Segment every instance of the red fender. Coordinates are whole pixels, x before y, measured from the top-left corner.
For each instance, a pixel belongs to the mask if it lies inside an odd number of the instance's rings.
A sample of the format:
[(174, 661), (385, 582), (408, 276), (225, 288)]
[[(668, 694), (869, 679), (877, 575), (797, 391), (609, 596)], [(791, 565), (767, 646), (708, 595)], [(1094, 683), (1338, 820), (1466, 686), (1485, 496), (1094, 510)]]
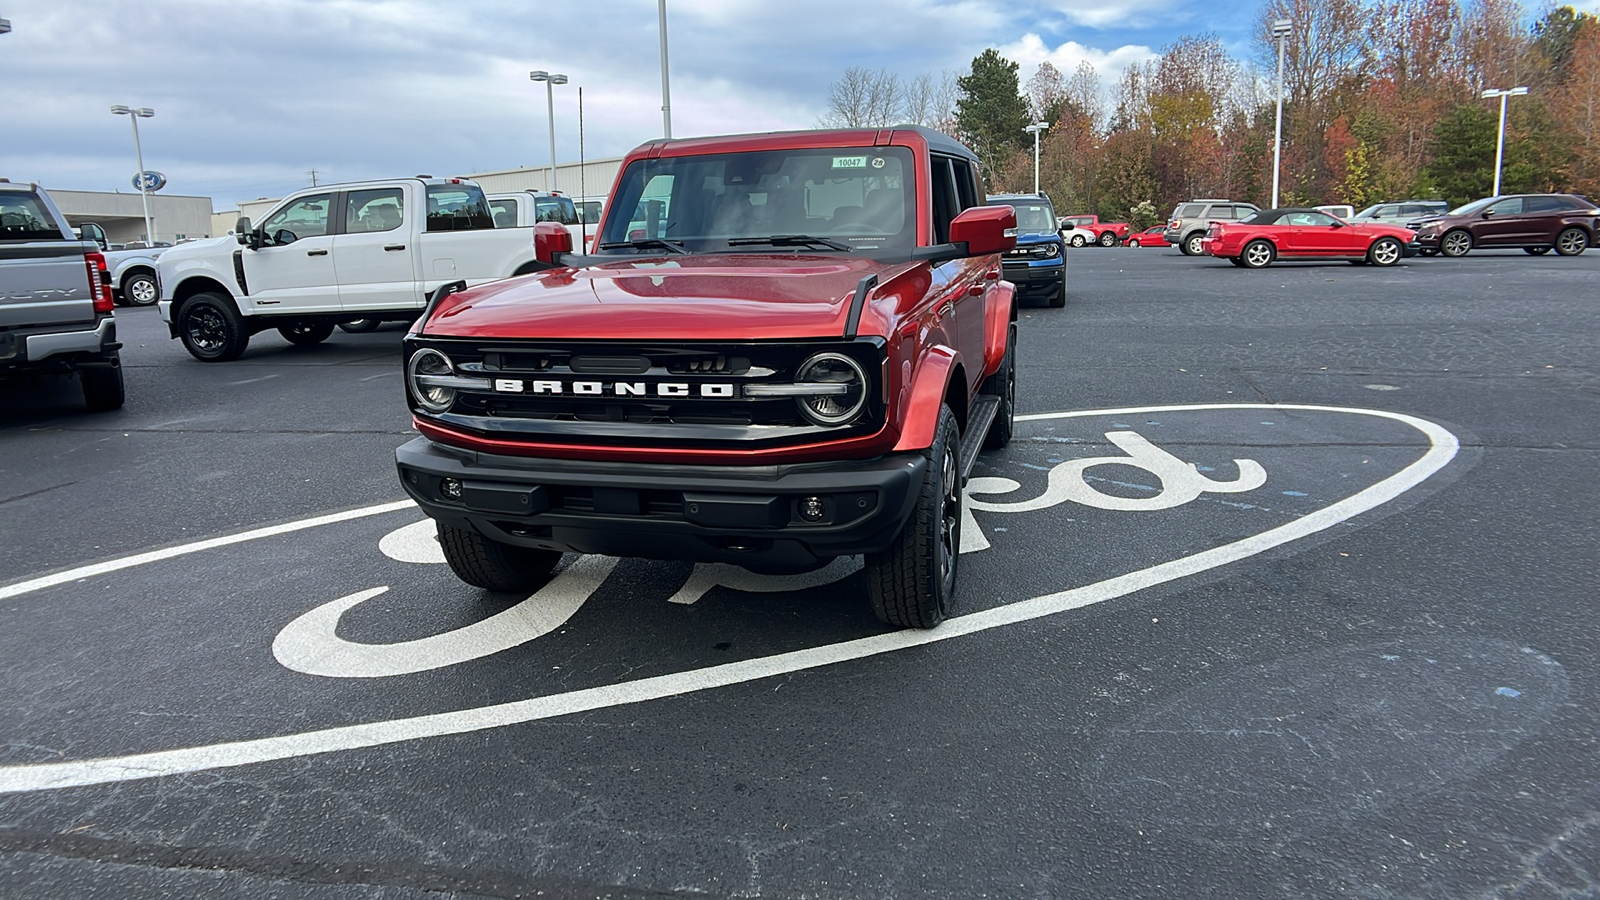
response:
[(895, 452), (921, 450), (931, 446), (935, 436), (941, 406), (959, 358), (955, 351), (945, 346), (932, 346), (925, 350), (917, 363), (912, 384), (903, 388), (899, 399), (896, 418), (901, 424), (899, 440), (895, 447)]
[(994, 374), (999, 370), (1005, 356), (1014, 306), (1014, 285), (1008, 282), (990, 283), (986, 298), (984, 378)]

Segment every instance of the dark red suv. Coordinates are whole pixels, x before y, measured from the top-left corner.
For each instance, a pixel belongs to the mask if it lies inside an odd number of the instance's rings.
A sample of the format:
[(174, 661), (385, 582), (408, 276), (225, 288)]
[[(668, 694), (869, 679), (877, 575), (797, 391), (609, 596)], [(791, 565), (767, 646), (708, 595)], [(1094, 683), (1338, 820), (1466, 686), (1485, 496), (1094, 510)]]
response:
[(1437, 252), (1450, 257), (1460, 257), (1475, 249), (1520, 249), (1537, 256), (1554, 248), (1558, 254), (1569, 256), (1578, 255), (1595, 242), (1600, 225), (1600, 209), (1586, 197), (1568, 194), (1523, 194), (1491, 197), (1459, 207), (1442, 216), (1422, 220), (1414, 225), (1418, 230), (1417, 240), (1424, 253)]

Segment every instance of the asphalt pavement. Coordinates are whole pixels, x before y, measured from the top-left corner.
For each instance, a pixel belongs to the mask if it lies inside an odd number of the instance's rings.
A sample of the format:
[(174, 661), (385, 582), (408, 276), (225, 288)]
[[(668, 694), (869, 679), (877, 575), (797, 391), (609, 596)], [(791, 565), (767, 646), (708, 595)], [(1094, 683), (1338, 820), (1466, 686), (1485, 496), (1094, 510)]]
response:
[(118, 310), (129, 401), (118, 413), (87, 413), (71, 378), (0, 386), (0, 897), (1119, 898), (1170, 897), (1600, 898), (1600, 772), (1595, 598), (1600, 447), (1600, 252), (1573, 258), (1490, 252), (1376, 268), (1296, 263), (1253, 272), (1167, 250), (1072, 250), (1068, 306), (1021, 311), (1017, 439), (980, 460), (969, 488), (955, 617), (930, 632), (890, 632), (870, 615), (857, 559), (798, 576), (759, 576), (729, 567), (568, 555), (552, 581), (529, 597), (488, 594), (457, 582), (395, 479), (391, 451), (412, 436), (399, 376), (399, 325), (299, 349), (266, 332), (233, 364), (194, 362), (149, 309)]

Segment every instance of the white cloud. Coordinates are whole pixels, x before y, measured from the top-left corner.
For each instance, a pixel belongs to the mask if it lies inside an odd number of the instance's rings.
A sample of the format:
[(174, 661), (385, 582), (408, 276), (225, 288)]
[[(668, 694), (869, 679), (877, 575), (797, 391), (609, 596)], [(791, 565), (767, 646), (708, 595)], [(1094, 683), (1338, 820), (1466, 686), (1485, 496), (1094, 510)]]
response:
[(1139, 27), (1142, 23), (1157, 28), (1160, 20), (1170, 15), (1171, 8), (1177, 5), (1169, 0), (1145, 0), (1141, 3), (1128, 0), (1049, 0), (1041, 5), (1054, 9), (1073, 23), (1096, 29), (1104, 29), (1114, 27)]
[(1108, 51), (1083, 45), (1075, 41), (1067, 41), (1052, 48), (1047, 45), (1038, 34), (1029, 33), (1013, 43), (996, 48), (1002, 55), (1021, 64), (1020, 79), (1024, 85), (1042, 63), (1048, 62), (1069, 78), (1083, 61), (1093, 66), (1100, 79), (1103, 89), (1109, 90), (1119, 82), (1124, 71), (1131, 66), (1157, 58), (1159, 54), (1145, 45), (1125, 45)]

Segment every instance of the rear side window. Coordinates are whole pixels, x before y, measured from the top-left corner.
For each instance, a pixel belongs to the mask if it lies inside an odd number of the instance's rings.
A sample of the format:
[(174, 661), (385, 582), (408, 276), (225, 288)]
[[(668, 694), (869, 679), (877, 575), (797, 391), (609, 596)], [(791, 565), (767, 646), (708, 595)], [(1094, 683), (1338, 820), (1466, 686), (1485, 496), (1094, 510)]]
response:
[(580, 224), (576, 210), (572, 201), (565, 197), (540, 197), (535, 200), (536, 222), (554, 222), (565, 225), (573, 225)]
[(496, 228), (510, 228), (517, 227), (518, 216), (517, 211), (518, 201), (513, 199), (497, 199), (488, 201), (493, 221)]
[(600, 219), (602, 208), (602, 203), (598, 201), (587, 201), (577, 204), (577, 209), (580, 220), (585, 224), (596, 224)]
[(1213, 206), (1208, 213), (1208, 218), (1215, 219), (1236, 219), (1234, 208), (1230, 206)]
[(1572, 204), (1564, 198), (1551, 196), (1552, 197), (1536, 197), (1526, 198), (1524, 202), (1524, 211), (1529, 213), (1562, 211), (1572, 208)]
[(1183, 218), (1192, 218), (1199, 217), (1203, 212), (1205, 208), (1203, 204), (1187, 204), (1180, 207), (1176, 217)]
[(481, 189), (475, 185), (461, 184), (429, 185), (426, 190), (427, 202), (427, 232), (466, 230), (493, 229), (495, 225), (487, 200)]
[(353, 191), (349, 193), (346, 208), (345, 233), (367, 233), (391, 231), (400, 228), (403, 223), (402, 188), (395, 188)]
[(11, 241), (61, 240), (65, 237), (36, 194), (26, 192), (0, 191), (0, 240)]

